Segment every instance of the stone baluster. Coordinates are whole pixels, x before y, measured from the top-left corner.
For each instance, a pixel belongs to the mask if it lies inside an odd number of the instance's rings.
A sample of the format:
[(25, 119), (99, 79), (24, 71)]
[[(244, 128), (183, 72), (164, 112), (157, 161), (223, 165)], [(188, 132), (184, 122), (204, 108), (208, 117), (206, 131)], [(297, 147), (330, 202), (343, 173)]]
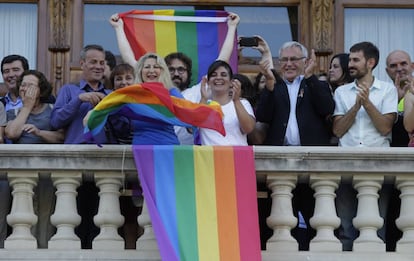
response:
[(312, 239), (310, 243), (310, 251), (342, 251), (342, 245), (339, 240), (334, 236), (334, 230), (340, 226), (340, 220), (336, 213), (335, 202), (336, 195), (334, 191), (338, 188), (338, 184), (340, 180), (340, 176), (314, 175), (310, 176), (311, 186), (314, 190), (315, 204), (314, 214), (310, 221), (311, 226), (317, 231), (316, 237)]
[(400, 196), (401, 200), (400, 215), (396, 222), (397, 227), (403, 232), (402, 238), (397, 242), (396, 248), (396, 252), (405, 253), (414, 253), (414, 197), (414, 178), (410, 178), (406, 176), (397, 177), (396, 183), (398, 188), (401, 192)]
[(92, 249), (117, 249), (119, 250), (124, 249), (125, 244), (123, 238), (118, 233), (118, 228), (124, 224), (124, 217), (121, 215), (119, 197), (121, 196), (119, 191), (122, 185), (122, 177), (119, 175), (113, 175), (105, 173), (95, 174), (96, 185), (100, 188), (99, 197), (99, 206), (97, 215), (94, 218), (94, 223), (100, 228), (100, 232), (98, 236), (94, 238), (92, 245)]
[(50, 218), (52, 223), (57, 229), (56, 234), (48, 241), (48, 249), (81, 249), (81, 243), (79, 237), (74, 232), (75, 227), (79, 225), (81, 221), (81, 217), (77, 212), (77, 205), (76, 201), (77, 193), (77, 187), (79, 187), (81, 178), (81, 173), (61, 172), (63, 173), (52, 173), (51, 175), (54, 185), (56, 188), (56, 204), (54, 213)]
[(159, 251), (158, 246), (153, 229), (148, 210), (146, 201), (144, 200), (141, 214), (138, 216), (137, 220), (139, 225), (144, 228), (144, 233), (138, 238), (136, 243), (137, 249), (137, 250), (152, 251), (157, 252)]
[(269, 176), (267, 182), (268, 186), (272, 192), (271, 196), (272, 200), (271, 214), (267, 219), (267, 223), (270, 228), (273, 229), (273, 235), (267, 242), (266, 247), (268, 251), (298, 251), (298, 242), (291, 236), (291, 231), (296, 225), (298, 221), (297, 218), (293, 215), (292, 202), (292, 191), (296, 185), (297, 179), (296, 175), (276, 175), (274, 176)]
[(384, 222), (379, 213), (378, 200), (379, 197), (378, 192), (381, 188), (383, 177), (381, 176), (354, 176), (354, 187), (358, 192), (357, 196), (358, 200), (357, 215), (353, 220), (353, 224), (355, 228), (359, 229), (360, 233), (359, 237), (354, 242), (353, 251), (358, 252), (385, 251), (385, 243), (377, 236), (377, 230), (381, 228)]
[(37, 217), (34, 213), (33, 204), (33, 194), (34, 196), (33, 188), (36, 186), (38, 178), (36, 173), (31, 174), (23, 172), (9, 172), (8, 177), (10, 185), (13, 189), (12, 194), (12, 204), (11, 213), (7, 217), (7, 222), (13, 229), (12, 234), (4, 241), (4, 249), (37, 249), (37, 240), (31, 233), (31, 227), (37, 223)]

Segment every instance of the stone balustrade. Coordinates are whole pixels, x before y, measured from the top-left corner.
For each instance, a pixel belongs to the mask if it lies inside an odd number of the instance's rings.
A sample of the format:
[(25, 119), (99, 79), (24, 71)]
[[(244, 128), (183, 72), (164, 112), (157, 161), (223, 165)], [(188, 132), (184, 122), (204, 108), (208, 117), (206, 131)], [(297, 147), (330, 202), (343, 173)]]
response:
[[(260, 146), (255, 148), (257, 183), (266, 187), (271, 203), (270, 215), (265, 220), (272, 234), (267, 240), (262, 255), (263, 260), (293, 260), (347, 260), (414, 260), (414, 151), (410, 148), (392, 148), (386, 149), (370, 148), (302, 147), (274, 147)], [(137, 174), (130, 146), (106, 145), (102, 148), (92, 145), (0, 145), (0, 182), (10, 185), (12, 199), (11, 209), (6, 219), (12, 231), (4, 241), (4, 248), (0, 250), (0, 260), (160, 260), (149, 216), (145, 206), (136, 221), (145, 230), (137, 240), (135, 249), (126, 249), (124, 240), (117, 232), (124, 222), (124, 217), (121, 213), (119, 201), (120, 192), (127, 183), (138, 183)], [(82, 221), (77, 209), (77, 189), (86, 181), (93, 181), (99, 189), (99, 205), (92, 221), (99, 229), (99, 234), (92, 240), (92, 249), (81, 249), (81, 240), (74, 230)], [(35, 214), (36, 188), (45, 177), (53, 183), (56, 197), (49, 202), (54, 207), (49, 220), (57, 231), (47, 239), (47, 248), (39, 248), (39, 240), (31, 230), (42, 219)], [(343, 244), (336, 232), (344, 218), (338, 208), (336, 199), (343, 184), (352, 185), (356, 195), (351, 195), (357, 203), (355, 216), (350, 221), (359, 233), (351, 243), (353, 251), (343, 251)], [(304, 218), (308, 226), (305, 230), (312, 229), (315, 235), (306, 242), (307, 249), (299, 252), (299, 239), (291, 234), (299, 222), (294, 203), (296, 198), (307, 197), (296, 192), (299, 184), (312, 189), (313, 196), (302, 199), (312, 207), (312, 216)], [(379, 231), (385, 227), (387, 210), (382, 207), (391, 205), (400, 212), (394, 223), (402, 235), (396, 241), (394, 249), (386, 250), (389, 243)], [(388, 195), (382, 190), (385, 185), (398, 190), (400, 201), (384, 201)]]

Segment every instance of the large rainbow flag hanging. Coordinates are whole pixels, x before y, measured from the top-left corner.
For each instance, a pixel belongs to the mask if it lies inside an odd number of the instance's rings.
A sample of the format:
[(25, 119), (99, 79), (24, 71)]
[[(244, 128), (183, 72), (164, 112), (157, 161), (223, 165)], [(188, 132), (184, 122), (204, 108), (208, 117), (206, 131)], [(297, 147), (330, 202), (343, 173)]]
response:
[[(175, 10), (133, 10), (118, 15), (124, 20), (124, 29), (128, 40), (134, 52), (136, 60), (147, 52), (155, 52), (162, 56), (166, 55), (173, 52), (182, 52), (191, 58), (193, 66), (192, 71), (193, 77), (192, 84), (199, 82), (203, 75), (207, 74), (208, 66), (217, 59), (225, 38), (227, 31), (227, 18), (228, 14), (226, 11), (200, 10), (187, 10), (183, 11)], [(235, 42), (230, 62), (233, 71), (237, 72), (237, 45)]]
[(257, 261), (261, 260), (256, 188), (256, 181), (253, 150), (250, 146), (231, 147), (221, 146), (177, 146), (169, 145), (141, 146), (135, 145), (133, 151), (145, 200), (149, 211), (160, 252), (163, 261), (197, 261), (202, 260), (213, 261)]
[(131, 119), (154, 122), (155, 121), (179, 126), (190, 127), (199, 127), (213, 129), (225, 135), (225, 131), (222, 120), (223, 115), (220, 105), (216, 104), (206, 105), (191, 102), (187, 100), (171, 96), (168, 90), (160, 83), (154, 82), (152, 83), (142, 83), (121, 88), (109, 94), (100, 102), (95, 107), (91, 113), (85, 128), (85, 139), (93, 141), (96, 136), (103, 130), (109, 116), (115, 114)]

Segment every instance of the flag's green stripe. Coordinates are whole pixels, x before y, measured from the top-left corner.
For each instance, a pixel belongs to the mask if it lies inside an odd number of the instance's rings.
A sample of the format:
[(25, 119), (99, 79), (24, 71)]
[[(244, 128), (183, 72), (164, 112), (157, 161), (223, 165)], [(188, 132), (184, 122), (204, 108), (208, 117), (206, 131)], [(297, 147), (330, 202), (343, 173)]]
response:
[(175, 174), (176, 200), (177, 207), (176, 212), (177, 215), (178, 239), (180, 243), (180, 260), (191, 260), (198, 261), (197, 222), (195, 192), (194, 167), (193, 146), (174, 146), (174, 152), (180, 152), (178, 153), (174, 153), (174, 161), (176, 162), (174, 172)]
[[(198, 71), (199, 71), (198, 66), (199, 62), (198, 55), (198, 51), (197, 30), (196, 23), (182, 22), (176, 22), (176, 30), (177, 48), (178, 52), (182, 52), (192, 59), (192, 77), (191, 86), (197, 83)], [(186, 11), (176, 12), (175, 11), (175, 15), (195, 16), (195, 12), (191, 10)]]

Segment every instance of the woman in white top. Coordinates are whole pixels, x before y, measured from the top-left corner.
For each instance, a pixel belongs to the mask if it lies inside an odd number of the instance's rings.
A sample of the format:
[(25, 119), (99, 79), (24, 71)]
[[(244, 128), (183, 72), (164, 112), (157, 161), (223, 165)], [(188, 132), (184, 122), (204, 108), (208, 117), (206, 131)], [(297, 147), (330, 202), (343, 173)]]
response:
[[(208, 70), (207, 77), (202, 80), (201, 89), (202, 103), (216, 102), (220, 104), (224, 115), (223, 118), (223, 122), (226, 133), (226, 137), (216, 131), (203, 128), (200, 129), (201, 145), (248, 145), (247, 140), (247, 135), (255, 128), (255, 118), (253, 110), (248, 100), (240, 98), (241, 94), (241, 83), (237, 80), (232, 80), (233, 76), (232, 70), (229, 64), (224, 61), (218, 60), (211, 64)], [(211, 101), (207, 99), (211, 96)]]

